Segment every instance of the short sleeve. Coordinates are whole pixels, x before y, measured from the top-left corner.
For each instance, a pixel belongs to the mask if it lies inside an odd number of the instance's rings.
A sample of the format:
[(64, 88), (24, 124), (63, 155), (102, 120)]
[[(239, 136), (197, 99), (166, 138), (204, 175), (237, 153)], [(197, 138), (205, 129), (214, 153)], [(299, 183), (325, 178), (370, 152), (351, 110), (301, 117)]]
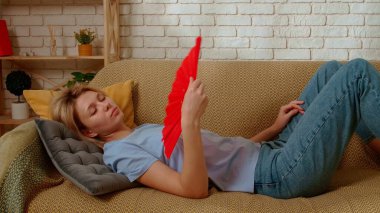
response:
[(142, 175), (151, 167), (153, 163), (159, 159), (155, 157), (140, 147), (136, 145), (130, 144), (118, 144), (117, 146), (113, 146), (109, 148), (105, 149), (104, 155), (103, 156), (105, 164), (109, 167), (115, 172), (126, 176), (132, 182), (139, 178)]

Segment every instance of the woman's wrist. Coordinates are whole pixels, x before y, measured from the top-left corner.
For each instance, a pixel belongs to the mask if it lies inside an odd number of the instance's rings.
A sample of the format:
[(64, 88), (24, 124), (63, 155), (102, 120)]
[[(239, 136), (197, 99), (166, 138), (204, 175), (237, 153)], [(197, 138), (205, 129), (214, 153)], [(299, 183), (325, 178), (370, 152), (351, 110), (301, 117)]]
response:
[(186, 129), (198, 129), (200, 128), (200, 124), (199, 120), (195, 119), (189, 119), (183, 118), (181, 121), (181, 125), (183, 130)]
[(266, 130), (267, 137), (271, 139), (275, 138), (281, 131), (280, 129), (275, 126), (271, 125), (273, 126), (271, 126), (268, 128)]

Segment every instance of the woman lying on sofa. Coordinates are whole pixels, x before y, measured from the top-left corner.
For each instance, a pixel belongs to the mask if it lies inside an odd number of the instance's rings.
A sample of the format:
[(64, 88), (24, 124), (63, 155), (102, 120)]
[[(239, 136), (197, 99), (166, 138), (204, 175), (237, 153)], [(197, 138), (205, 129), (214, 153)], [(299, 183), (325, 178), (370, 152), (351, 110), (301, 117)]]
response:
[(324, 192), (341, 159), (350, 138), (355, 130), (365, 142), (380, 152), (380, 125), (380, 76), (373, 66), (363, 59), (355, 59), (343, 65), (333, 60), (321, 66), (305, 88), (298, 100), (293, 101), (281, 107), (277, 118), (272, 126), (249, 139), (238, 137), (222, 137), (200, 128), (200, 120), (206, 109), (208, 102), (202, 81), (191, 79), (182, 104), (182, 134), (169, 160), (164, 155), (162, 139), (162, 125), (146, 124), (131, 129), (124, 124), (122, 112), (115, 103), (98, 90), (87, 87), (77, 87), (63, 92), (54, 102), (53, 113), (54, 119), (64, 123), (80, 136), (102, 141), (104, 145), (104, 162), (116, 172), (127, 176), (130, 181), (137, 181), (145, 185), (162, 191), (189, 198), (204, 198), (208, 196), (209, 180), (221, 190), (256, 193), (279, 198), (291, 198), (301, 196), (314, 196)]

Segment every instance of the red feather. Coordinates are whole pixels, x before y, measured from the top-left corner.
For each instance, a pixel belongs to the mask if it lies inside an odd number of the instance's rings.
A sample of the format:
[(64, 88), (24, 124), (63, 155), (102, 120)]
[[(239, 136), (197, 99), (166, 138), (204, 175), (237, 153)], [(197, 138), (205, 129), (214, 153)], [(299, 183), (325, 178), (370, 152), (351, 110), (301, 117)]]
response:
[(175, 146), (182, 131), (181, 124), (181, 111), (183, 99), (190, 81), (191, 76), (195, 81), (197, 74), (198, 60), (199, 56), (201, 41), (201, 37), (197, 37), (195, 46), (191, 49), (189, 53), (183, 61), (176, 73), (176, 77), (172, 85), (172, 90), (168, 96), (168, 103), (166, 107), (166, 116), (164, 120), (164, 127), (162, 131), (163, 136), (162, 141), (164, 144), (165, 152), (165, 156), (169, 159)]

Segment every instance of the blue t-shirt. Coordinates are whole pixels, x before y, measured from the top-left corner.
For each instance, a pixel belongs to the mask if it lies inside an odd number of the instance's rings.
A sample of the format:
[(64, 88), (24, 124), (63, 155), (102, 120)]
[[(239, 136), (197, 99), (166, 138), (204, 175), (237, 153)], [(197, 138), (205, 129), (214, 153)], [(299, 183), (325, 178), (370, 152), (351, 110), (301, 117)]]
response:
[[(204, 148), (204, 155), (209, 177), (222, 191), (237, 191), (254, 193), (254, 176), (260, 148), (260, 144), (251, 141), (241, 137), (222, 137), (209, 131), (202, 130), (201, 135)], [(182, 137), (180, 137), (169, 160), (165, 157), (163, 143), (161, 142), (163, 125), (154, 124), (144, 124), (134, 129), (132, 133), (126, 137), (122, 139), (110, 142), (105, 144), (103, 157), (106, 165), (116, 172), (127, 176), (130, 181), (133, 182), (146, 172), (155, 161), (159, 160), (178, 172), (182, 171), (184, 153), (184, 149)]]

